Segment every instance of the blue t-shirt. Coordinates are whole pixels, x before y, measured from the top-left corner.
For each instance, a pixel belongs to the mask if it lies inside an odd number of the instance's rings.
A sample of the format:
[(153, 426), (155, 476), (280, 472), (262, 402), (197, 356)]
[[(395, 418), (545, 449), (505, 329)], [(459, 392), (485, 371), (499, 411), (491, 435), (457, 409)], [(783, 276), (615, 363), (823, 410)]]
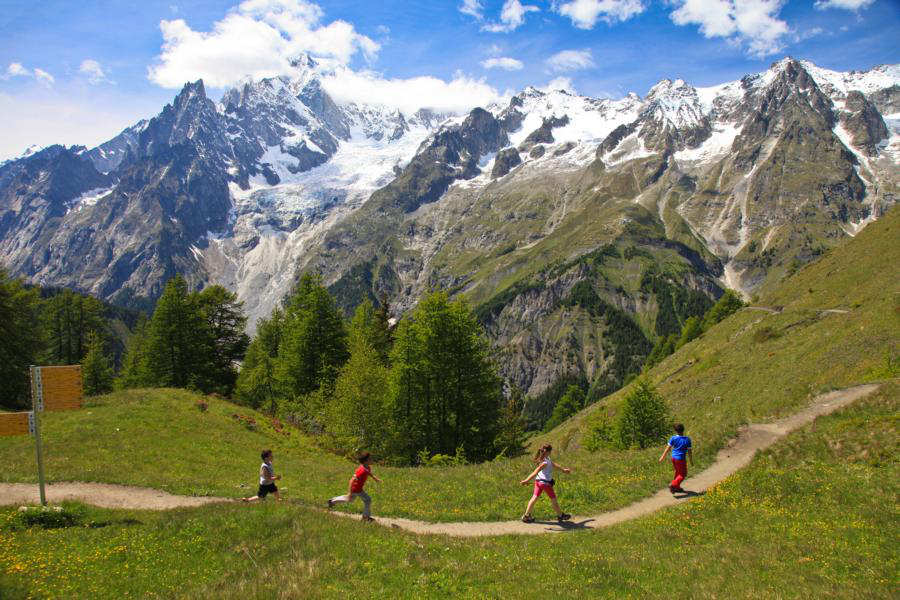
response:
[(686, 451), (691, 448), (691, 440), (689, 437), (681, 435), (673, 435), (668, 441), (668, 445), (672, 447), (671, 454), (672, 458), (675, 459), (681, 460), (685, 459)]

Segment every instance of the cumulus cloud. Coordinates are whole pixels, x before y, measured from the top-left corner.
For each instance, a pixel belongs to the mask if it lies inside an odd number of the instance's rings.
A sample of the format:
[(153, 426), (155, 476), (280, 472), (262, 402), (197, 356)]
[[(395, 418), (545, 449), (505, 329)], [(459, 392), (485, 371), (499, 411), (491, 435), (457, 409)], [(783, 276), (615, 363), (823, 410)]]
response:
[(559, 52), (553, 55), (546, 60), (548, 67), (552, 70), (558, 72), (572, 71), (594, 67), (595, 65), (590, 48), (582, 50), (567, 50)]
[(34, 73), (35, 79), (40, 83), (48, 87), (54, 84), (55, 78), (49, 73), (39, 68), (35, 68)]
[(822, 10), (831, 8), (857, 11), (871, 5), (875, 0), (817, 0), (815, 4), (815, 8)]
[(739, 46), (744, 46), (749, 54), (759, 58), (779, 52), (784, 47), (783, 38), (791, 31), (786, 22), (777, 18), (785, 0), (673, 0), (674, 9), (670, 16), (673, 22), (678, 25), (698, 25), (702, 34), (707, 38), (722, 37)]
[(234, 83), (246, 76), (259, 78), (291, 73), (291, 58), (305, 52), (332, 66), (346, 66), (359, 52), (368, 60), (374, 60), (381, 46), (370, 38), (357, 32), (353, 25), (341, 20), (321, 24), (324, 13), (318, 5), (304, 0), (246, 0), (231, 10), (207, 32), (193, 31), (183, 19), (160, 21), (160, 27), (163, 37), (163, 47), (157, 63), (149, 67), (148, 76), (151, 81), (165, 88), (179, 88), (187, 81), (201, 78), (211, 87), (223, 87)]
[(496, 68), (511, 71), (523, 69), (524, 65), (522, 61), (509, 57), (493, 57), (482, 61), (481, 64), (484, 69), (492, 69)]
[(478, 20), (483, 20), (483, 7), (480, 0), (464, 0), (462, 4), (458, 8), (461, 13), (471, 16)]
[(363, 99), (368, 103), (379, 104), (399, 109), (408, 114), (422, 108), (429, 108), (437, 111), (458, 113), (499, 101), (505, 97), (482, 79), (473, 79), (458, 72), (450, 82), (431, 76), (423, 76), (404, 79), (386, 79), (381, 74), (370, 71), (354, 71), (344, 66), (323, 77), (323, 87), (336, 101), (342, 103), (357, 102)]
[(28, 69), (24, 68), (22, 64), (17, 62), (13, 62), (8, 65), (4, 79), (8, 79), (12, 77), (29, 77), (33, 75)]
[(573, 0), (564, 2), (554, 2), (554, 10), (560, 14), (569, 18), (576, 27), (583, 29), (592, 29), (596, 24), (601, 19), (611, 24), (617, 21), (625, 21), (643, 12), (646, 8), (642, 0)]
[(100, 63), (93, 59), (85, 59), (81, 64), (79, 68), (79, 73), (86, 75), (88, 80), (93, 86), (105, 82), (110, 83), (108, 78)]
[(559, 90), (567, 92), (571, 94), (578, 94), (571, 79), (567, 77), (557, 77), (548, 82), (545, 86), (537, 88), (543, 91), (548, 92)]
[(485, 31), (497, 33), (504, 33), (513, 31), (524, 24), (525, 16), (530, 12), (536, 12), (540, 10), (537, 6), (521, 4), (520, 0), (506, 0), (502, 8), (499, 22), (486, 24), (481, 28)]

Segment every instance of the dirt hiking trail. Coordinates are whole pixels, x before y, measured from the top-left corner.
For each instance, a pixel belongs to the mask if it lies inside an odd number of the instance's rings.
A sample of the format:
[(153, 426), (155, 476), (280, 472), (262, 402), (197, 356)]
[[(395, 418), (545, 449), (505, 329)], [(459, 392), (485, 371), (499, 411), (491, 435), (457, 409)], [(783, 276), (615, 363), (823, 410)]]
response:
[[(832, 413), (872, 393), (878, 388), (878, 384), (868, 384), (821, 394), (806, 408), (794, 414), (771, 423), (749, 425), (741, 428), (737, 438), (719, 452), (715, 460), (707, 469), (685, 480), (682, 486), (688, 493), (675, 495), (664, 489), (652, 496), (617, 510), (588, 517), (574, 515), (570, 521), (560, 525), (555, 521), (537, 521), (528, 525), (518, 520), (494, 522), (426, 522), (401, 518), (375, 517), (378, 524), (421, 534), (440, 534), (458, 537), (473, 537), (515, 534), (538, 534), (601, 528), (640, 517), (695, 497), (750, 463), (757, 451), (767, 448), (791, 432), (812, 422), (816, 417)], [(183, 507), (192, 507), (221, 502), (233, 502), (232, 498), (176, 496), (157, 490), (108, 484), (70, 482), (47, 485), (47, 501), (77, 500), (108, 508), (147, 509), (161, 510)], [(38, 490), (36, 484), (0, 484), (0, 505), (38, 503)], [(358, 514), (334, 512), (337, 517), (359, 518)]]

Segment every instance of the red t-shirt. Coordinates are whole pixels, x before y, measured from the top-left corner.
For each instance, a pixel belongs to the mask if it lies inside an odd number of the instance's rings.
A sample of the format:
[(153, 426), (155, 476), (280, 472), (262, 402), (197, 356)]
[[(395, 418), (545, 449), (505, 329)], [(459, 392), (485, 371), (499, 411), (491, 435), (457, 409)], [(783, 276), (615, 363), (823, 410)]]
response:
[(356, 479), (351, 486), (351, 492), (356, 493), (363, 491), (363, 487), (368, 477), (371, 473), (371, 469), (361, 464), (355, 472)]

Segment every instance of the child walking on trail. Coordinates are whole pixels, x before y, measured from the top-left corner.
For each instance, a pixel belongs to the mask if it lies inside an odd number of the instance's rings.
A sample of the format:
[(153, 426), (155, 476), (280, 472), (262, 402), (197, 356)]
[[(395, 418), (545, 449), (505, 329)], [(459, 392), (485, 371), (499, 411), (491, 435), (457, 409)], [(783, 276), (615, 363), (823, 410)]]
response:
[(273, 454), (271, 450), (266, 449), (262, 451), (261, 456), (263, 462), (260, 467), (259, 478), (259, 488), (256, 496), (244, 498), (240, 499), (245, 502), (251, 502), (263, 499), (270, 493), (274, 494), (276, 500), (280, 500), (279, 492), (277, 487), (274, 482), (281, 479), (281, 475), (275, 475), (272, 463)]
[(555, 481), (553, 477), (554, 466), (558, 467), (561, 471), (568, 474), (571, 470), (560, 465), (555, 465), (549, 456), (553, 447), (549, 444), (544, 444), (537, 452), (534, 459), (538, 465), (528, 477), (519, 483), (526, 486), (531, 480), (535, 479), (533, 494), (521, 519), (524, 523), (531, 523), (535, 520), (532, 514), (533, 508), (541, 493), (545, 492), (550, 499), (559, 523), (571, 519), (571, 515), (562, 512), (560, 508), (553, 488)]
[(674, 426), (676, 434), (669, 439), (663, 453), (660, 457), (658, 462), (662, 462), (667, 454), (671, 451), (671, 457), (675, 475), (669, 486), (670, 493), (685, 492), (681, 487), (682, 481), (687, 477), (687, 466), (686, 455), (690, 460), (691, 465), (693, 467), (692, 446), (690, 437), (684, 435), (684, 425), (679, 423)]
[(364, 504), (362, 520), (371, 522), (375, 520), (371, 516), (371, 498), (363, 489), (367, 479), (371, 476), (375, 481), (380, 483), (382, 480), (373, 474), (370, 466), (371, 456), (368, 452), (364, 452), (358, 458), (360, 465), (356, 470), (354, 474), (349, 481), (349, 489), (348, 494), (342, 496), (338, 496), (328, 500), (328, 507), (332, 508), (335, 504), (340, 503), (351, 502), (357, 497), (361, 498)]

